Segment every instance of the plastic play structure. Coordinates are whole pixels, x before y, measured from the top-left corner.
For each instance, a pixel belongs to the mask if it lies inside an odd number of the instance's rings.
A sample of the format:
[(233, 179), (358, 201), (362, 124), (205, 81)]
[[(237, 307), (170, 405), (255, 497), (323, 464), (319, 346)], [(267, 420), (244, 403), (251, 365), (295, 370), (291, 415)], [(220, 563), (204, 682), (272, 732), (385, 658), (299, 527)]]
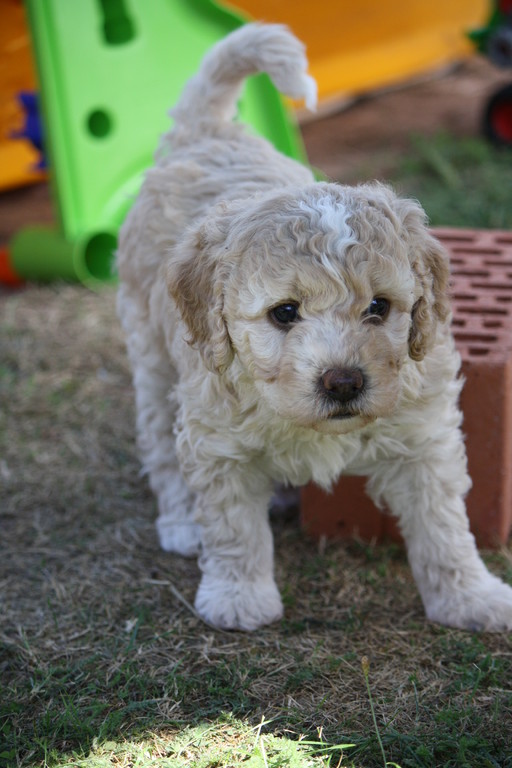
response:
[[(135, 3), (124, 0), (44, 0), (28, 0), (27, 9), (41, 86), (47, 152), (59, 218), (58, 230), (37, 227), (20, 232), (8, 246), (13, 271), (23, 277), (43, 280), (58, 276), (93, 284), (111, 279), (112, 255), (120, 225), (141, 182), (143, 171), (149, 166), (160, 134), (169, 127), (168, 108), (177, 98), (185, 80), (195, 71), (204, 52), (217, 40), (242, 23), (243, 19), (205, 0), (153, 0), (149, 3)], [(276, 91), (265, 76), (252, 79), (240, 104), (240, 117), (276, 144), (284, 152), (303, 159), (301, 141)]]
[(22, 94), (35, 92), (37, 88), (31, 52), (31, 44), (27, 28), (23, 6), (20, 0), (3, 0), (1, 5), (0, 46), (0, 189), (11, 188), (42, 180), (45, 176), (40, 167), (40, 152), (31, 142), (16, 140), (14, 134), (23, 132), (28, 117), (24, 111)]
[[(35, 227), (16, 234), (4, 254), (9, 272), (26, 279), (47, 280), (59, 277), (95, 285), (112, 279), (111, 267), (118, 229), (140, 185), (144, 171), (150, 165), (159, 135), (169, 127), (168, 109), (177, 98), (185, 81), (194, 73), (207, 48), (251, 16), (268, 21), (285, 21), (307, 43), (312, 73), (318, 80), (321, 99), (328, 100), (395, 83), (465, 55), (472, 49), (464, 32), (481, 23), (488, 5), (482, 0), (411, 0), (390, 5), (368, 0), (356, 4), (341, 0), (293, 0), (277, 3), (267, 0), (237, 0), (226, 5), (208, 0), (79, 0), (26, 0), (30, 35), (39, 78), (45, 134), (45, 147), (58, 217), (57, 229)], [(240, 118), (293, 158), (306, 159), (293, 116), (265, 75), (250, 79), (240, 103)]]
[[(512, 0), (495, 0), (492, 10), (486, 25), (470, 34), (470, 38), (480, 52), (488, 57), (492, 63), (501, 68), (512, 69)], [(495, 144), (512, 148), (512, 82), (497, 90), (490, 98), (485, 109), (483, 119), (483, 130), (486, 136)]]

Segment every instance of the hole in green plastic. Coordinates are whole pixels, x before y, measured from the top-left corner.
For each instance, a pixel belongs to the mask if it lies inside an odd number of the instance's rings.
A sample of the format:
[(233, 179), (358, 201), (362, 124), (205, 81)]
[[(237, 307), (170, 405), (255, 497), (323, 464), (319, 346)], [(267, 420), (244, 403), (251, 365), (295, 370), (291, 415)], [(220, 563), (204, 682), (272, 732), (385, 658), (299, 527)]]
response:
[(108, 280), (112, 281), (114, 277), (113, 270), (113, 257), (117, 242), (115, 235), (106, 232), (94, 234), (84, 246), (83, 261), (86, 268), (91, 277), (101, 281)]
[(99, 0), (101, 5), (104, 18), (103, 28), (103, 32), (105, 40), (109, 45), (117, 45), (124, 44), (132, 40), (135, 36), (135, 31), (133, 22), (127, 12), (124, 0)]
[(109, 135), (112, 129), (112, 121), (109, 115), (105, 110), (98, 109), (91, 112), (87, 120), (88, 131), (96, 138), (103, 138)]

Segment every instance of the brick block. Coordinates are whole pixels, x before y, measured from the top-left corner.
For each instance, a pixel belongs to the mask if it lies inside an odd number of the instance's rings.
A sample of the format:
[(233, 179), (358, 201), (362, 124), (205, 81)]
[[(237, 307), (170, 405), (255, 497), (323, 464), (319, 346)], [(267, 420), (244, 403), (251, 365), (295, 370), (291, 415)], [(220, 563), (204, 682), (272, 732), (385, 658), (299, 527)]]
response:
[[(450, 254), (452, 270), (453, 331), (462, 359), (462, 372), (466, 380), (461, 399), (469, 469), (474, 486), (467, 497), (467, 507), (471, 528), (481, 546), (493, 547), (506, 542), (512, 529), (512, 232), (465, 230), (438, 228), (433, 232), (444, 244)], [(364, 540), (401, 539), (393, 518), (375, 507), (364, 491), (365, 479), (357, 477), (342, 477), (329, 495), (310, 483), (301, 492), (301, 523), (311, 535), (344, 538), (358, 536)]]

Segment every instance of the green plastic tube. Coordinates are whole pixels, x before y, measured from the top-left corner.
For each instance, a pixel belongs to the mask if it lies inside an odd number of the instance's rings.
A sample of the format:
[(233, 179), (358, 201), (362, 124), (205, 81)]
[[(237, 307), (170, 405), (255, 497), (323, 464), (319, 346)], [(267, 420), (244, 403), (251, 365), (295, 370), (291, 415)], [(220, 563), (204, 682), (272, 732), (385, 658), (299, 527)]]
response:
[(57, 229), (41, 226), (28, 228), (17, 233), (10, 243), (9, 248), (11, 263), (16, 274), (25, 279), (42, 282), (47, 282), (57, 279), (72, 281), (79, 281), (91, 287), (114, 281), (113, 262), (117, 239), (115, 234), (109, 231), (88, 233), (73, 241), (68, 240)]

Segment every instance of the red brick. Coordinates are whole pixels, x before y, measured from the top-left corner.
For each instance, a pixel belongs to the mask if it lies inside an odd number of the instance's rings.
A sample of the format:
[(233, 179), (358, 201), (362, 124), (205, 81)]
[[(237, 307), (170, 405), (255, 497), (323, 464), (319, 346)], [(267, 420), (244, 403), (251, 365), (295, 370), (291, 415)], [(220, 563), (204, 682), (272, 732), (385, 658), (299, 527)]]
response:
[[(512, 232), (465, 230), (442, 228), (433, 231), (450, 252), (452, 269), (453, 331), (462, 359), (462, 371), (466, 381), (461, 398), (469, 469), (474, 484), (466, 500), (471, 528), (481, 546), (495, 546), (507, 541), (512, 528)], [(331, 494), (327, 494), (311, 484), (301, 491), (302, 525), (312, 535), (344, 538), (358, 536), (364, 540), (401, 539), (394, 520), (376, 508), (364, 492), (365, 478), (342, 477)]]

